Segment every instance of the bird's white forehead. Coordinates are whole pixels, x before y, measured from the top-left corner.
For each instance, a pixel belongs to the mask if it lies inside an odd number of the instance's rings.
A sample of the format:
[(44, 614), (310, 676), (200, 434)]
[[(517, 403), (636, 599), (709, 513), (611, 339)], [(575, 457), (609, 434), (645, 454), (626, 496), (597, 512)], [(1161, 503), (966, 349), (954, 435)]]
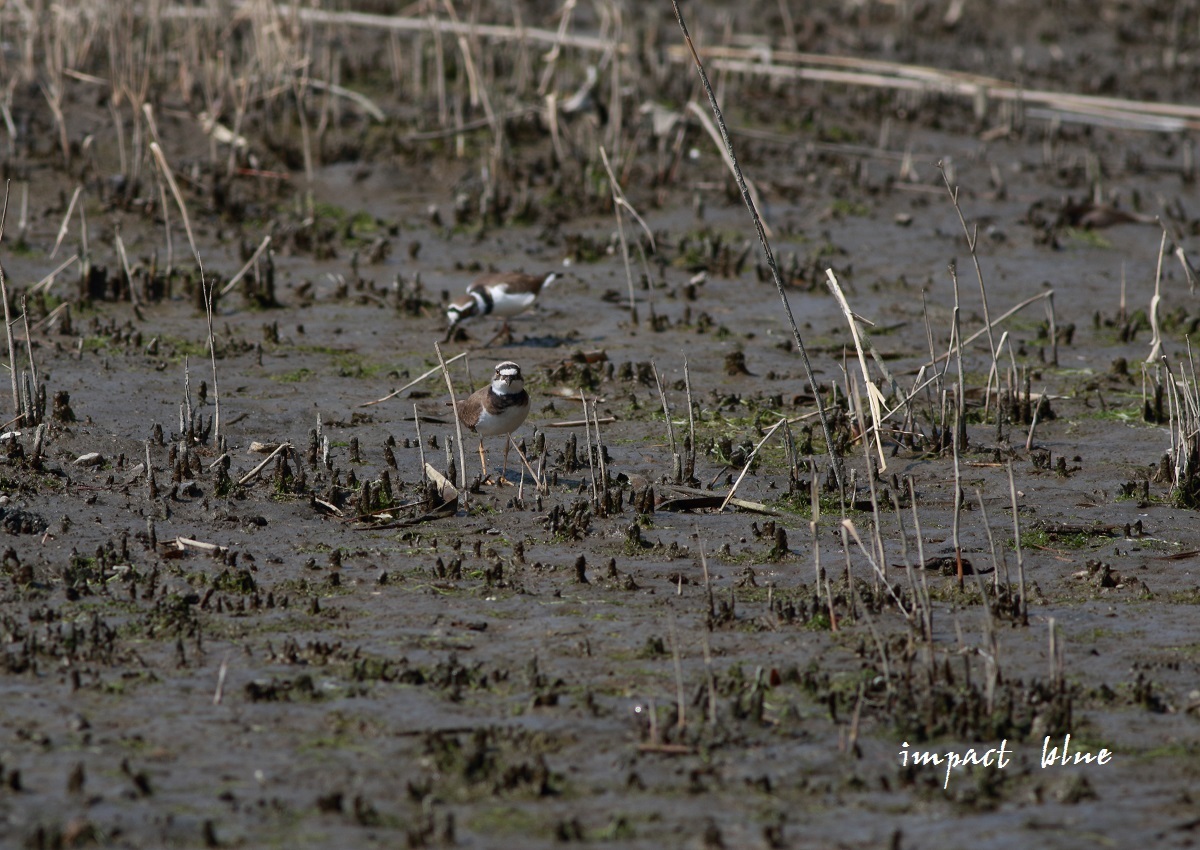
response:
[(515, 362), (507, 362), (499, 364), (496, 368), (496, 375), (510, 378), (520, 376), (520, 368)]

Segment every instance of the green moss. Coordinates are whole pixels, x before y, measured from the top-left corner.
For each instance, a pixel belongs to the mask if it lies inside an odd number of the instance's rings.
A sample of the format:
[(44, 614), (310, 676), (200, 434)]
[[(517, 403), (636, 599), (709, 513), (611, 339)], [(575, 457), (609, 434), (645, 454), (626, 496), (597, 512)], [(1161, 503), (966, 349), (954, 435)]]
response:
[(94, 352), (106, 351), (114, 347), (111, 339), (107, 336), (87, 336), (82, 339), (82, 350), (89, 353)]
[(1113, 247), (1112, 242), (1095, 229), (1086, 229), (1068, 228), (1064, 231), (1065, 241), (1076, 244), (1081, 247), (1090, 247), (1108, 250)]
[(553, 837), (550, 823), (543, 817), (520, 807), (511, 806), (492, 806), (482, 810), (468, 819), (467, 825), (470, 830), (482, 835), (518, 835), (528, 838), (538, 838), (549, 839)]
[(831, 622), (827, 610), (822, 610), (815, 613), (805, 624), (805, 628), (811, 631), (829, 631), (831, 627)]
[(181, 361), (184, 357), (195, 358), (208, 358), (207, 340), (187, 340), (179, 337), (169, 336), (159, 336), (159, 342), (160, 348), (167, 348), (170, 352), (170, 356), (173, 361)]
[(137, 671), (123, 675), (118, 678), (107, 678), (102, 680), (102, 687), (105, 693), (116, 696), (123, 696), (139, 685), (156, 683), (160, 680), (156, 675), (148, 671)]
[(1155, 427), (1145, 422), (1142, 409), (1140, 403), (1127, 407), (1114, 407), (1110, 406), (1106, 409), (1092, 408), (1074, 417), (1080, 420), (1120, 423), (1136, 427)]
[(12, 242), (6, 242), (5, 245), (6, 252), (12, 255), (21, 257), (36, 256), (41, 256), (41, 250), (36, 247), (22, 236), (22, 237)]
[(344, 352), (332, 358), (333, 365), (337, 370), (339, 377), (348, 378), (373, 378), (387, 371), (388, 367), (381, 363), (372, 363), (364, 356), (355, 352), (350, 354)]
[(1083, 549), (1089, 546), (1094, 536), (1085, 532), (1061, 534), (1052, 533), (1043, 528), (1031, 528), (1021, 533), (1021, 546), (1025, 549)]
[(844, 199), (839, 198), (834, 200), (831, 209), (834, 216), (839, 217), (865, 217), (869, 215), (870, 211), (866, 204), (852, 202)]
[(304, 382), (315, 376), (314, 372), (307, 368), (304, 367), (290, 372), (272, 376), (274, 380), (283, 383), (297, 383)]
[(823, 141), (838, 144), (855, 144), (859, 142), (860, 138), (858, 134), (852, 129), (838, 125), (832, 126), (827, 124), (819, 127), (820, 136)]
[(1161, 598), (1168, 602), (1177, 604), (1200, 605), (1200, 586), (1186, 590), (1167, 591)]
[(614, 813), (609, 823), (591, 834), (587, 839), (603, 842), (623, 842), (632, 841), (636, 836), (636, 831), (631, 821), (632, 817)]
[[(811, 519), (811, 498), (807, 490), (784, 495), (778, 499), (767, 503), (768, 507), (779, 512)], [(819, 499), (820, 514), (824, 518), (830, 519), (830, 527), (840, 524), (842, 509), (838, 496), (822, 490)], [(857, 517), (868, 518), (871, 514), (855, 509), (847, 509), (846, 516), (852, 519)], [(881, 512), (891, 510), (891, 505), (880, 502)], [(801, 532), (799, 528), (792, 533)], [(802, 529), (806, 534), (808, 529)], [(827, 524), (822, 522), (822, 527)]]
[(249, 570), (245, 569), (230, 570), (226, 568), (212, 580), (212, 587), (219, 591), (248, 595), (255, 593), (257, 589), (257, 584)]
[[(1178, 758), (1185, 759), (1194, 764), (1196, 759), (1200, 754), (1200, 744), (1193, 740), (1185, 740), (1152, 748), (1136, 753), (1137, 758), (1146, 761), (1157, 761), (1168, 758)], [(1125, 749), (1121, 749), (1117, 752), (1125, 752)], [(1112, 745), (1108, 747), (1112, 752)]]

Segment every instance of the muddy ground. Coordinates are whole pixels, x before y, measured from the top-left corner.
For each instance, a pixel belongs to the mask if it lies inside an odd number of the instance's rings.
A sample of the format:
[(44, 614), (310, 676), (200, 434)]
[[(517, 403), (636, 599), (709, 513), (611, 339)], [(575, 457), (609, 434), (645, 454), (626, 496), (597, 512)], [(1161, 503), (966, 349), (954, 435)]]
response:
[[(1157, 309), (1166, 364), (1182, 379), (1200, 310), (1173, 248), (1200, 255), (1190, 128), (1156, 131), (952, 94), (714, 73), (742, 166), (758, 186), (775, 253), (846, 466), (840, 500), (810, 387), (745, 209), (712, 141), (692, 115), (656, 136), (645, 104), (675, 110), (699, 93), (667, 3), (626, 11), (621, 81), (603, 64), (594, 107), (560, 117), (558, 153), (536, 89), (547, 46), (520, 50), (513, 41), (471, 41), (506, 127), (500, 151), (447, 36), (451, 118), (439, 124), (434, 37), (321, 24), (282, 28), (314, 55), (337, 55), (340, 86), (369, 95), (386, 114), (376, 123), (351, 101), (308, 92), (305, 130), (318, 138), (310, 187), (294, 96), (248, 109), (235, 173), (196, 117), (205, 103), (173, 64), (150, 98), (206, 272), (222, 289), (269, 234), (272, 252), (214, 305), (215, 368), (209, 359), (203, 293), (179, 211), (145, 152), (138, 182), (121, 169), (103, 49), (63, 79), (68, 163), (46, 94), (20, 72), (21, 27), (5, 31), (12, 125), (3, 156), (13, 191), (1, 253), (12, 312), (16, 368), (45, 399), (5, 428), (0, 583), (0, 842), (6, 846), (549, 846), (567, 842), (636, 847), (1192, 846), (1197, 839), (1200, 528), (1171, 476), (1175, 399), (1151, 357), (1151, 306), (1164, 226), (1169, 234)], [(777, 4), (746, 4), (743, 18), (686, 3), (699, 43), (772, 46), (985, 74), (1033, 88), (1163, 103), (1195, 97), (1198, 19), (1195, 4), (1004, 4), (948, 4), (815, 4), (810, 17), (781, 20)], [(441, 374), (367, 407), (436, 366), (445, 300), (489, 268), (565, 273), (505, 340), (480, 350), (497, 328), (489, 317), (442, 345), (458, 394), (483, 385), (499, 359), (521, 363), (534, 404), (520, 439), (545, 487), (509, 459), (518, 486), (474, 485), (449, 512), (428, 497), (421, 460), (444, 472), (455, 433)], [(862, 379), (846, 322), (824, 282), (830, 267), (897, 385), (874, 486), (847, 386)], [(1030, 298), (996, 327), (1001, 393), (985, 393), (992, 361), (983, 335), (962, 351), (966, 411), (957, 575), (952, 401), (960, 363), (899, 404), (952, 342), (955, 263), (963, 338)], [(636, 319), (598, 145), (613, 149), (625, 192), (656, 238), (627, 219)], [(905, 750), (981, 754), (1006, 742), (1006, 766), (904, 766)], [(566, 49), (551, 85), (566, 100), (601, 54)], [(1069, 734), (1071, 752), (1108, 753), (1105, 763), (1042, 766), (1042, 752)], [(791, 421), (765, 441), (724, 512), (697, 490), (725, 496), (755, 447), (782, 416)], [(604, 5), (579, 10), (569, 31), (592, 35), (611, 23)], [(978, 240), (980, 283), (940, 163)], [(527, 3), (525, 25), (557, 29), (556, 8)], [(583, 419), (582, 390), (598, 422), (604, 465)], [(393, 87), (384, 69), (398, 50), (407, 76)], [(467, 482), (479, 475), (474, 438), (466, 438)], [(246, 42), (263, 22), (249, 17), (229, 29)], [(813, 468), (823, 510), (810, 533)], [(124, 100), (122, 145), (132, 149), (133, 117)], [(56, 250), (75, 186), (84, 187)], [(473, 124), (455, 145), (454, 114)], [(863, 541), (845, 546), (843, 515)], [(34, 288), (73, 253), (79, 261)]]

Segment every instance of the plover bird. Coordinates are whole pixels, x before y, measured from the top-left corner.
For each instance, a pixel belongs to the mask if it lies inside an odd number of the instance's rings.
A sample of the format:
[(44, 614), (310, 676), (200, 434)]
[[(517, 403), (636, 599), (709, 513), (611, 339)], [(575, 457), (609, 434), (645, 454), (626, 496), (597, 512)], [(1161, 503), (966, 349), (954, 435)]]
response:
[(521, 426), (526, 419), (530, 409), (530, 399), (523, 387), (523, 380), (520, 367), (516, 362), (506, 361), (497, 365), (490, 385), (479, 389), (457, 404), (457, 414), (461, 422), (480, 437), (479, 450), (484, 481), (488, 480), (484, 446), (484, 437), (505, 435), (505, 448), (504, 459), (498, 483), (503, 484), (512, 432)]
[(524, 312), (532, 306), (543, 289), (558, 277), (557, 273), (552, 272), (540, 277), (516, 272), (486, 274), (478, 278), (468, 287), (466, 295), (451, 302), (447, 309), (448, 327), (447, 340), (461, 322), (475, 317), (494, 314), (504, 320), (500, 335), (511, 335), (508, 319)]

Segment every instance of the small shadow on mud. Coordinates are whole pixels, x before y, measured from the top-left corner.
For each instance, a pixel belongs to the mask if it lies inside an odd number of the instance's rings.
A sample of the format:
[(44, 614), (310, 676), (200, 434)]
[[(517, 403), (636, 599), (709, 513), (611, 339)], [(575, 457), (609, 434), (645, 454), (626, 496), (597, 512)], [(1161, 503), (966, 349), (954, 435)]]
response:
[(570, 344), (570, 340), (561, 336), (547, 335), (546, 336), (530, 337), (525, 337), (519, 342), (510, 343), (509, 347), (544, 348), (558, 348)]

